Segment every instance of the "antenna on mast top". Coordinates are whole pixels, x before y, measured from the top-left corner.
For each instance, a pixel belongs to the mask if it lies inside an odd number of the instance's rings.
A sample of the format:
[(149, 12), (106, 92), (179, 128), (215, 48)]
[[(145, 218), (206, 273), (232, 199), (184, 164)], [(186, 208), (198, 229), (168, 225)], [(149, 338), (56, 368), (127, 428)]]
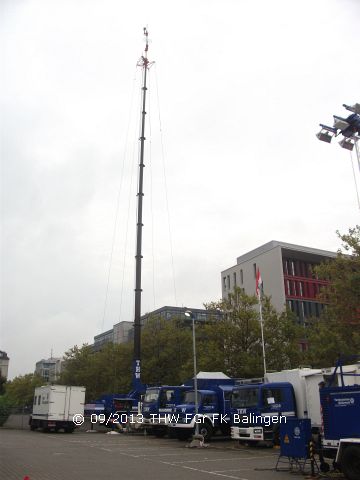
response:
[(143, 29), (145, 37), (146, 44), (145, 51), (146, 53), (148, 50), (148, 32), (146, 27), (143, 28)]
[(146, 43), (145, 49), (144, 51), (144, 55), (141, 56), (137, 63), (137, 66), (147, 69), (148, 69), (155, 63), (154, 61), (150, 62), (149, 61), (147, 57), (147, 53), (149, 48), (149, 43), (151, 42), (148, 37), (148, 31), (146, 27), (144, 27), (143, 30), (145, 38), (144, 39)]

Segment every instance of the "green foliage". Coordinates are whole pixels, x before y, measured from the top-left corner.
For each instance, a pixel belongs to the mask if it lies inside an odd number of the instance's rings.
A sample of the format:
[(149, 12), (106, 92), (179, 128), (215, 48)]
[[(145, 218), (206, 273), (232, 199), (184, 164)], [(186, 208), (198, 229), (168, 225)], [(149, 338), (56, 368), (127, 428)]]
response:
[(303, 360), (303, 355), (300, 349), (300, 340), (305, 336), (304, 327), (297, 324), (294, 314), (288, 310), (280, 314), (276, 312), (270, 301), (270, 297), (264, 297), (263, 304), (264, 336), (266, 355), (267, 371), (278, 371), (284, 369), (297, 368)]
[(15, 377), (12, 381), (8, 381), (5, 386), (5, 395), (7, 399), (11, 405), (16, 406), (32, 405), (33, 401), (34, 391), (35, 388), (44, 384), (44, 380), (39, 375), (35, 374), (26, 374), (26, 375)]
[(192, 336), (191, 329), (185, 325), (179, 320), (175, 319), (169, 320), (159, 317), (155, 317), (150, 319), (144, 327), (142, 334), (142, 378), (145, 383), (175, 384), (180, 384), (183, 380), (192, 376)]
[(223, 313), (223, 318), (203, 328), (205, 335), (199, 346), (199, 369), (216, 370), (223, 371), (230, 376), (237, 377), (258, 376), (262, 374), (261, 340), (258, 313), (254, 307), (257, 302), (256, 297), (246, 295), (240, 288), (236, 288), (227, 298), (205, 305), (208, 310), (218, 310)]
[(314, 319), (308, 324), (307, 328), (308, 350), (306, 353), (307, 362), (314, 368), (322, 368), (335, 365), (337, 359), (342, 355), (348, 355), (353, 354), (359, 351), (360, 339), (360, 333), (353, 332), (352, 334), (345, 330), (343, 325), (336, 320), (324, 316), (320, 319)]
[(340, 355), (352, 355), (360, 353), (360, 225), (354, 228), (350, 228), (348, 234), (342, 235), (337, 231), (338, 236), (342, 241), (346, 255), (339, 251), (336, 258), (318, 266), (315, 271), (319, 278), (330, 280), (330, 284), (321, 291), (320, 298), (326, 305), (320, 319), (312, 319), (306, 330), (309, 348), (306, 354), (307, 362), (316, 367), (333, 366)]
[(5, 385), (7, 380), (6, 379), (6, 378), (0, 375), (0, 396), (4, 394), (5, 392)]
[(2, 395), (1, 397), (0, 395), (0, 428), (4, 424), (8, 417), (11, 411), (11, 404), (9, 399), (6, 395)]
[(104, 393), (119, 393), (128, 391), (130, 388), (131, 377), (132, 347), (128, 344), (117, 345), (108, 343), (100, 352), (93, 352), (92, 347), (84, 344), (81, 348), (75, 346), (65, 353), (65, 358), (64, 369), (60, 377), (59, 383), (69, 385), (82, 386), (86, 386), (86, 397), (87, 401), (94, 400)]
[[(256, 297), (246, 295), (239, 287), (226, 299), (206, 305), (207, 309), (219, 309), (224, 315), (222, 320), (204, 327), (206, 340), (200, 347), (200, 364), (203, 369), (212, 370), (221, 370), (233, 377), (258, 377), (263, 375), (263, 365), (261, 331)], [(266, 356), (267, 370), (278, 370), (297, 366), (301, 358), (301, 354), (299, 346), (299, 341), (303, 333), (301, 329), (295, 322), (291, 312), (278, 314), (272, 306), (269, 298), (265, 297), (263, 303), (264, 338)]]
[(322, 289), (320, 298), (327, 306), (325, 315), (329, 319), (336, 320), (344, 325), (353, 325), (360, 326), (360, 226), (358, 225), (354, 228), (350, 228), (348, 234), (341, 235), (338, 231), (337, 236), (342, 240), (345, 254), (339, 250), (336, 258), (318, 266), (316, 272), (319, 278), (329, 280), (330, 284)]

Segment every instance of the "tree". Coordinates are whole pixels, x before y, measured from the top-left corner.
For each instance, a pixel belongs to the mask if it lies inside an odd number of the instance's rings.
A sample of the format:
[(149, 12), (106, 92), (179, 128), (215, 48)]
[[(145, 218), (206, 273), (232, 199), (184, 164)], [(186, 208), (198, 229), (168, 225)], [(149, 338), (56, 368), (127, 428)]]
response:
[(337, 235), (342, 241), (345, 254), (339, 250), (336, 258), (328, 261), (316, 267), (315, 272), (319, 278), (328, 280), (330, 284), (322, 289), (319, 298), (326, 305), (320, 319), (310, 319), (307, 329), (308, 349), (306, 355), (307, 361), (316, 367), (333, 366), (340, 355), (352, 355), (360, 353), (360, 226), (358, 225), (354, 228), (350, 228), (348, 234), (341, 235), (337, 230)]
[(262, 357), (260, 329), (258, 314), (255, 308), (257, 301), (255, 296), (248, 296), (238, 287), (224, 299), (204, 305), (208, 310), (220, 310), (223, 314), (222, 319), (204, 327), (203, 341), (199, 344), (199, 364), (210, 369), (212, 365), (217, 369), (223, 370), (228, 375), (234, 377), (260, 376), (262, 372)]
[(64, 369), (60, 378), (60, 382), (64, 384), (82, 386), (86, 387), (86, 395), (87, 401), (94, 400), (104, 393), (124, 393), (130, 389), (131, 377), (132, 352), (130, 344), (122, 344), (118, 345), (109, 343), (100, 351), (94, 352), (91, 346), (84, 345), (80, 348), (75, 346), (65, 353)]
[(36, 374), (25, 374), (27, 375), (19, 376), (15, 377), (12, 381), (7, 382), (5, 388), (5, 395), (11, 405), (18, 406), (32, 405), (33, 401), (34, 393), (35, 388), (40, 386), (44, 384), (44, 381), (42, 377)]
[(6, 378), (0, 375), (0, 396), (4, 394), (5, 392)]
[(326, 316), (341, 323), (345, 326), (353, 325), (360, 326), (360, 226), (358, 225), (354, 228), (350, 228), (348, 234), (341, 235), (337, 230), (337, 235), (342, 241), (345, 254), (339, 250), (335, 259), (332, 259), (318, 266), (315, 270), (319, 278), (328, 280), (329, 284), (323, 288), (320, 294), (320, 300), (326, 304)]
[(303, 359), (303, 355), (300, 349), (300, 340), (305, 336), (304, 328), (297, 323), (294, 314), (288, 310), (279, 314), (272, 305), (269, 297), (265, 297), (263, 301), (263, 308), (262, 308), (264, 324), (264, 337), (266, 356), (267, 371), (276, 371), (284, 369), (297, 368)]
[(312, 319), (307, 326), (308, 349), (306, 353), (306, 360), (313, 368), (321, 368), (334, 366), (337, 360), (341, 356), (355, 354), (359, 352), (360, 342), (360, 332), (353, 331), (350, 335), (348, 329), (343, 327), (345, 326), (334, 319), (327, 317), (325, 313), (320, 319)]
[(161, 317), (152, 317), (143, 328), (142, 337), (142, 374), (143, 382), (148, 383), (170, 384), (174, 385), (182, 383), (186, 379), (193, 376), (192, 363), (192, 337), (191, 330), (179, 319), (166, 320)]
[[(235, 288), (234, 292), (229, 294), (228, 298), (208, 304), (206, 308), (219, 310), (223, 312), (223, 319), (203, 327), (204, 333), (204, 341), (200, 346), (200, 365), (206, 369), (222, 370), (230, 376), (247, 378), (263, 376), (263, 363), (262, 344), (259, 312), (257, 308), (257, 297), (245, 295), (240, 288)], [(263, 305), (264, 339), (267, 370), (279, 370), (287, 368), (292, 368), (298, 365), (302, 356), (299, 343), (303, 333), (302, 329), (297, 325), (291, 312), (287, 311), (279, 314), (271, 304), (270, 298), (264, 296)]]

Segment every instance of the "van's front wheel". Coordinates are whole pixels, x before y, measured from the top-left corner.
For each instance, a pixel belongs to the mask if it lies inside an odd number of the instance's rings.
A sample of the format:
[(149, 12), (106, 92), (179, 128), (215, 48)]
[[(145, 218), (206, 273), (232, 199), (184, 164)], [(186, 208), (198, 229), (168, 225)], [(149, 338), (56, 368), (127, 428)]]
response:
[(200, 424), (199, 427), (199, 434), (203, 436), (205, 441), (209, 441), (213, 434), (213, 428), (210, 422), (206, 421), (206, 422)]
[(345, 475), (348, 480), (358, 480), (360, 475), (360, 446), (354, 445), (346, 447), (341, 460), (341, 467), (342, 471)]

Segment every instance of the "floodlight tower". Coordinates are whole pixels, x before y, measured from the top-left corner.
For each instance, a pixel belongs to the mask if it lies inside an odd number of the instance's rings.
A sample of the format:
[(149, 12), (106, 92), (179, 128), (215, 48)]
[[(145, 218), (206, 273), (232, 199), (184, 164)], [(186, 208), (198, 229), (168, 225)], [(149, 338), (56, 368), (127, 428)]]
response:
[[(360, 174), (360, 149), (359, 145), (360, 135), (360, 103), (356, 103), (355, 105), (351, 106), (343, 104), (344, 108), (352, 113), (347, 118), (343, 118), (333, 114), (334, 122), (333, 127), (322, 124), (320, 124), (321, 130), (315, 135), (318, 139), (327, 143), (331, 143), (332, 138), (342, 135), (342, 140), (338, 143), (341, 147), (352, 152), (355, 147), (358, 167)], [(353, 170), (358, 203), (359, 208), (360, 210), (360, 203), (356, 180), (355, 171)], [(352, 165), (354, 170), (353, 163)]]

